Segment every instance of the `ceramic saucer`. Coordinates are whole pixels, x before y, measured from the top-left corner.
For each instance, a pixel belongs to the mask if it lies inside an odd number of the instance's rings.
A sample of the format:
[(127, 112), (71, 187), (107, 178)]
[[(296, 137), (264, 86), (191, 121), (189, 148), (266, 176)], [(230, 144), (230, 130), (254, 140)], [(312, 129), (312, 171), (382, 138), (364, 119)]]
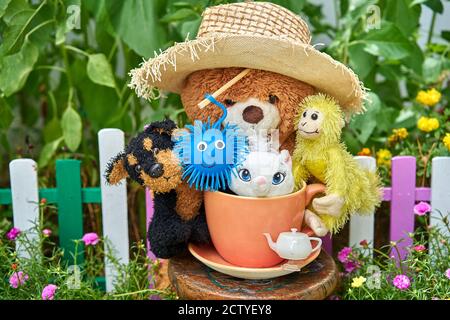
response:
[[(305, 266), (315, 260), (320, 253), (321, 249), (318, 250), (312, 253), (306, 259), (297, 261), (287, 260), (273, 267), (267, 268), (249, 268), (236, 266), (223, 259), (218, 253), (212, 244), (208, 245), (198, 245), (190, 243), (188, 248), (192, 255), (197, 259), (212, 269), (217, 271), (234, 277), (253, 280), (268, 279), (274, 278), (289, 274), (298, 271)], [(311, 241), (312, 246), (314, 247), (317, 241)]]

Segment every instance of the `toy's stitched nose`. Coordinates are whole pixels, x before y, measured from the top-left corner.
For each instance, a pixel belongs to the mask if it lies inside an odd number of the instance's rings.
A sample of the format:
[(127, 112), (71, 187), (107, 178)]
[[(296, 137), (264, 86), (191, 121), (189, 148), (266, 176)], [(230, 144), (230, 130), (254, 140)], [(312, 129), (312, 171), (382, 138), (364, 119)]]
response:
[(267, 183), (267, 179), (263, 176), (259, 176), (255, 178), (255, 182), (260, 186), (266, 185)]
[(163, 175), (164, 171), (163, 169), (163, 165), (159, 163), (152, 164), (149, 170), (149, 175), (153, 178), (157, 178)]
[(263, 110), (259, 107), (252, 105), (250, 105), (244, 109), (242, 114), (243, 116), (244, 121), (248, 122), (249, 123), (256, 124), (261, 121), (264, 117)]

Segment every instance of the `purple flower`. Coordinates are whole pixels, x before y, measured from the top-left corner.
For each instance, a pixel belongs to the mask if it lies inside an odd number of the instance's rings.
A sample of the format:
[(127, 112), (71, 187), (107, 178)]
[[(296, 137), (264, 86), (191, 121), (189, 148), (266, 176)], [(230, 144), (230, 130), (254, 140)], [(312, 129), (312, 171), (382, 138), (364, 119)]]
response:
[(95, 233), (87, 233), (82, 237), (82, 241), (86, 244), (84, 245), (96, 245), (99, 241), (100, 240), (97, 234)]
[(339, 252), (337, 256), (338, 260), (342, 263), (344, 263), (348, 261), (348, 258), (352, 251), (352, 248), (350, 247), (345, 247), (340, 251)]
[(52, 233), (53, 232), (49, 229), (43, 229), (42, 232), (44, 237), (49, 237)]
[(431, 207), (428, 203), (424, 202), (420, 202), (414, 206), (414, 213), (417, 215), (422, 216), (431, 211)]
[(393, 280), (393, 285), (397, 288), (401, 290), (404, 290), (409, 288), (411, 283), (409, 278), (408, 277), (408, 276), (401, 274), (402, 275), (397, 275)]
[(17, 289), (20, 285), (24, 285), (25, 283), (29, 278), (29, 276), (22, 271), (18, 271), (20, 272), (14, 272), (10, 278), (9, 281), (11, 287), (15, 289)]
[(445, 271), (445, 275), (449, 280), (450, 278), (450, 268)]
[(45, 286), (43, 290), (41, 295), (43, 300), (53, 300), (54, 298), (55, 293), (58, 287), (57, 286), (53, 284), (48, 284), (50, 285)]
[(6, 238), (9, 240), (14, 240), (18, 237), (21, 232), (19, 228), (14, 227), (6, 234)]

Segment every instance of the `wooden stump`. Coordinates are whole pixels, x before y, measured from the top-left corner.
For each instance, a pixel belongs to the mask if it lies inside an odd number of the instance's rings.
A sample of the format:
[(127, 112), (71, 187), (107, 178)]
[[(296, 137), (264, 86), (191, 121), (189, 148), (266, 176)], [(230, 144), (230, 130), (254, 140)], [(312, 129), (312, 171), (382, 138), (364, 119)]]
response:
[(332, 293), (338, 282), (338, 270), (332, 258), (326, 253), (322, 251), (316, 260), (305, 267), (300, 271), (278, 278), (263, 280), (246, 280), (233, 277), (220, 273), (209, 268), (197, 260), (190, 254), (180, 257), (174, 258), (169, 261), (169, 278), (180, 299), (195, 300), (226, 300), (230, 299), (243, 300), (259, 299), (264, 300), (295, 300), (299, 299), (310, 300), (323, 300)]

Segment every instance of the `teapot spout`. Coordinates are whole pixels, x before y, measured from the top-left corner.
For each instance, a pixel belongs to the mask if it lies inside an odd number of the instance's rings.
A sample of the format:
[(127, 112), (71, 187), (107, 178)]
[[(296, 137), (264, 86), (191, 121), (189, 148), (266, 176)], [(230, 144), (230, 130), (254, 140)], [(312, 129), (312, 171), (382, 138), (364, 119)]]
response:
[(272, 239), (270, 234), (268, 233), (264, 233), (262, 234), (266, 237), (268, 244), (273, 251), (277, 252), (277, 247), (276, 243), (274, 243)]

